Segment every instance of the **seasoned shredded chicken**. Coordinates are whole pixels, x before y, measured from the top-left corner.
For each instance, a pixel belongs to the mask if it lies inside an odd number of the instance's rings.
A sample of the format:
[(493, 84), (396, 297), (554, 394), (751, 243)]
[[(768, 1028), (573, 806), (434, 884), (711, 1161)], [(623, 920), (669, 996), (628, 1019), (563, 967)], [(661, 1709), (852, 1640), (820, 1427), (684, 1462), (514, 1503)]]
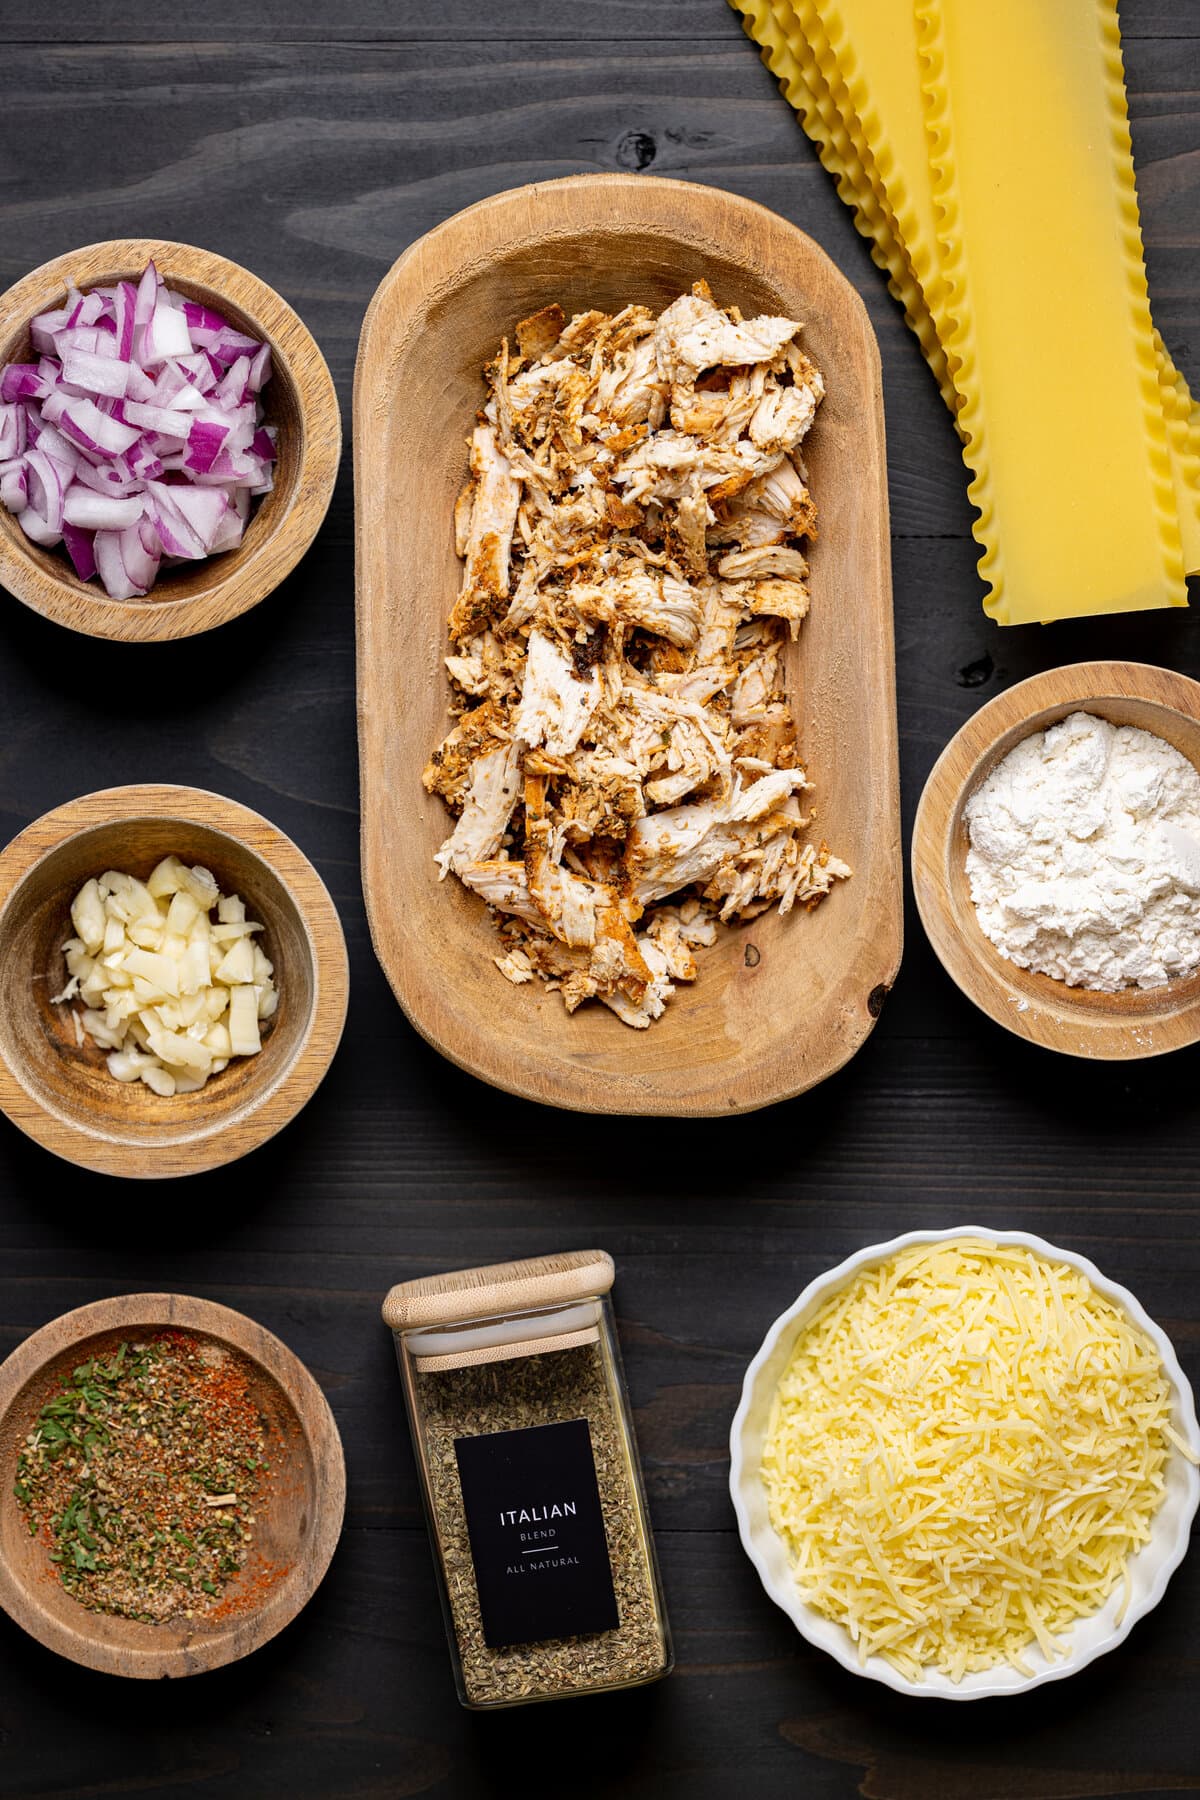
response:
[(458, 818), (435, 860), (487, 903), (500, 929), (496, 968), (515, 986), (540, 978), (559, 992), (569, 1012), (595, 998), (637, 1030), (660, 1017), (677, 984), (697, 979), (696, 952), (714, 943), (718, 923), (816, 903), (851, 870), (808, 835), (807, 782), (783, 688), (782, 650), (809, 610), (808, 564), (799, 541), (817, 533), (800, 447), (823, 395), (822, 377), (800, 348), (796, 321), (717, 308), (703, 281), (657, 316), (643, 306), (566, 317), (555, 305), (522, 322), (485, 372), (490, 395), (470, 442), (470, 476), (454, 512), (463, 583), (449, 620), (453, 726), (425, 770), (424, 783)]

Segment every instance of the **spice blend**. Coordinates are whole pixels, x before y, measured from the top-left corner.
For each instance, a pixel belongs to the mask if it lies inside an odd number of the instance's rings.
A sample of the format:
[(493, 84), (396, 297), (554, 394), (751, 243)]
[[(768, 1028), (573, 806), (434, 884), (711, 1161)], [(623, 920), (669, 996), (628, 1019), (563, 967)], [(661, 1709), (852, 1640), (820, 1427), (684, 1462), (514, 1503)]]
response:
[(42, 1409), (18, 1459), (14, 1496), (27, 1515), (30, 1533), (46, 1540), (64, 1588), (86, 1609), (153, 1623), (215, 1610), (227, 1585), (244, 1567), (252, 1544), (257, 1508), (270, 1478), (265, 1425), (249, 1389), (246, 1369), (240, 1358), (217, 1343), (166, 1330), (143, 1342), (123, 1342), (109, 1355), (80, 1364)]
[[(468, 1698), (474, 1705), (508, 1703), (586, 1689), (648, 1681), (665, 1672), (664, 1630), (641, 1514), (635, 1497), (628, 1453), (606, 1377), (599, 1343), (418, 1376), (432, 1505)], [(578, 1419), (587, 1420), (619, 1620), (616, 1630), (492, 1649), (486, 1642), (455, 1446), (456, 1438), (526, 1428)]]

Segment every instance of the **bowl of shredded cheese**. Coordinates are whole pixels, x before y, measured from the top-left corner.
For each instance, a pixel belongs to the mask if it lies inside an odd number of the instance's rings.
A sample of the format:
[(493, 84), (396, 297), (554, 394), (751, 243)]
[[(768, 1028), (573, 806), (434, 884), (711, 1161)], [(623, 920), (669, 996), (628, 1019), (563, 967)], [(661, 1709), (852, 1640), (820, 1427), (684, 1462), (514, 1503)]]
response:
[(1017, 1693), (1073, 1673), (1117, 1645), (1159, 1600), (1184, 1554), (1200, 1497), (1200, 1436), (1191, 1389), (1168, 1339), (1132, 1296), (1085, 1259), (1032, 1235), (966, 1227), (940, 1232), (914, 1232), (864, 1250), (810, 1284), (773, 1326), (749, 1367), (731, 1433), (731, 1490), (743, 1545), (769, 1594), (807, 1639), (852, 1671), (916, 1695), (963, 1700)]

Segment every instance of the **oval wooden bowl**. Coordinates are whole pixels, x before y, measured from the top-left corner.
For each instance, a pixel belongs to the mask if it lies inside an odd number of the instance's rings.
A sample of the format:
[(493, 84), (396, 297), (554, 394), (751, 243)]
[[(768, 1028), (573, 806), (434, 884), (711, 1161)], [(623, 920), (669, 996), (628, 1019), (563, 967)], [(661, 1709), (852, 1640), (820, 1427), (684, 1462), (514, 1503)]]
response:
[[(312, 1095), (332, 1060), (342, 1033), (348, 998), (348, 961), (340, 920), (323, 882), (297, 846), (265, 818), (227, 798), (202, 790), (163, 784), (117, 788), (90, 794), (51, 811), (25, 829), (0, 854), (0, 1110), (39, 1144), (84, 1168), (127, 1177), (159, 1178), (223, 1166), (259, 1146), (290, 1121)], [(68, 1005), (50, 1005), (67, 981), (61, 945), (71, 934), (70, 903), (84, 881), (111, 868), (145, 879), (163, 855), (210, 867), (224, 893), (238, 892), (265, 929), (260, 940), (274, 967), (281, 1000), (257, 1056), (235, 1059), (198, 1092), (163, 1098), (139, 1083), (121, 1084), (106, 1069), (104, 1052), (89, 1040), (78, 1046)]]
[[(344, 1457), (338, 1430), (327, 1401), (308, 1370), (280, 1340), (244, 1315), (206, 1300), (171, 1294), (142, 1294), (104, 1300), (62, 1315), (30, 1335), (0, 1368), (0, 1607), (48, 1649), (95, 1670), (145, 1679), (191, 1675), (238, 1660), (271, 1639), (301, 1611), (326, 1573), (342, 1529), (345, 1495)], [(25, 1515), (11, 1493), (17, 1457), (40, 1411), (74, 1367), (97, 1354), (111, 1354), (120, 1342), (167, 1327), (188, 1332), (241, 1354), (251, 1393), (266, 1425), (271, 1480), (256, 1508), (255, 1538), (247, 1565), (225, 1590), (229, 1616), (146, 1624), (84, 1609), (60, 1584), (45, 1543), (30, 1537)]]
[[(706, 187), (636, 176), (576, 177), (501, 194), (456, 216), (411, 247), (385, 278), (369, 307), (359, 347), (354, 396), (359, 705), (364, 887), (375, 949), (400, 1003), (421, 1034), (456, 1064), (510, 1092), (559, 1106), (602, 1113), (708, 1115), (752, 1110), (806, 1090), (844, 1064), (868, 1036), (900, 961), (902, 892), (888, 522), (879, 355), (861, 299), (813, 240), (759, 205)], [(719, 946), (703, 954), (699, 982), (678, 989), (661, 1020), (634, 1033), (598, 1004), (570, 1016), (540, 982), (513, 989), (492, 964), (500, 946), (482, 903), (453, 879), (439, 884), (432, 854), (451, 827), (442, 803), (421, 788), (421, 770), (448, 727), (447, 618), (462, 577), (453, 542), (452, 507), (467, 468), (466, 440), (483, 397), (482, 368), (520, 319), (554, 300), (570, 312), (642, 301), (659, 310), (703, 276), (719, 302), (805, 320), (805, 346), (826, 376), (827, 394), (805, 448), (822, 527), (812, 553), (813, 610), (787, 654), (787, 683), (815, 786), (821, 833), (856, 873), (815, 910), (721, 930)]]
[(99, 581), (81, 582), (61, 548), (45, 549), (27, 539), (14, 516), (0, 507), (0, 583), (34, 610), (81, 634), (129, 641), (164, 640), (192, 636), (233, 619), (256, 605), (282, 581), (309, 547), (330, 503), (340, 458), (341, 432), (337, 398), (327, 366), (311, 334), (285, 300), (252, 273), (214, 252), (165, 240), (122, 239), (86, 246), (41, 265), (0, 296), (0, 365), (30, 359), (29, 320), (63, 303), (68, 278), (82, 290), (124, 279), (137, 280), (152, 259), (169, 286), (219, 311), (236, 328), (271, 344), (273, 373), (262, 394), (266, 422), (278, 428), (275, 485), (253, 512), (240, 547), (203, 560), (166, 567), (145, 599), (123, 601), (109, 599)]
[(936, 954), (961, 991), (996, 1022), (1029, 1041), (1066, 1054), (1107, 1060), (1136, 1059), (1162, 1054), (1200, 1040), (1200, 974), (1148, 990), (1130, 988), (1113, 995), (1069, 986), (1058, 980), (1020, 968), (1002, 955), (980, 929), (964, 868), (969, 843), (963, 810), (971, 794), (1018, 742), (1080, 710), (1146, 730), (1169, 742), (1200, 769), (1200, 684), (1173, 672), (1137, 662), (1088, 662), (1049, 671), (1021, 682), (983, 706), (950, 741), (929, 775), (917, 812), (912, 847), (912, 876), (919, 915)]

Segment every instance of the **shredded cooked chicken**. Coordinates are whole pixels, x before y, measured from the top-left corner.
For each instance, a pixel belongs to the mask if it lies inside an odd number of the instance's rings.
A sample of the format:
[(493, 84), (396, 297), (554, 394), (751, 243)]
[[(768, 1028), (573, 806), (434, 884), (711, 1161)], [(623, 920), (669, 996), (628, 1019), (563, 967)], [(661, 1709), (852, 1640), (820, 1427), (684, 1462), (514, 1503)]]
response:
[(566, 317), (555, 305), (522, 322), (485, 372), (490, 394), (470, 442), (470, 476), (454, 512), (463, 583), (450, 617), (453, 725), (423, 778), (458, 818), (435, 860), (487, 903), (500, 929), (499, 972), (517, 986), (538, 977), (559, 992), (569, 1012), (593, 997), (639, 1030), (661, 1015), (677, 984), (697, 979), (696, 950), (713, 944), (718, 923), (818, 902), (850, 868), (808, 837), (807, 782), (783, 689), (782, 650), (809, 610), (808, 565), (799, 540), (816, 536), (816, 516), (799, 450), (824, 392), (822, 377), (800, 348), (796, 321), (717, 308), (703, 281), (657, 316), (644, 306)]

